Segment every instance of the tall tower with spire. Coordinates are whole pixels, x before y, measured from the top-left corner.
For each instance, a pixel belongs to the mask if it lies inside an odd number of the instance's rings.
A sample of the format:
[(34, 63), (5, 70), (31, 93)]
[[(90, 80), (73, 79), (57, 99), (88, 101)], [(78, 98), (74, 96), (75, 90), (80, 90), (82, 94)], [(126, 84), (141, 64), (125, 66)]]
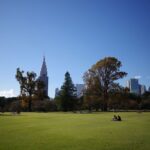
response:
[(40, 73), (39, 80), (43, 82), (44, 84), (44, 92), (45, 96), (48, 96), (48, 81), (47, 68), (45, 59), (45, 55), (43, 58), (43, 62)]

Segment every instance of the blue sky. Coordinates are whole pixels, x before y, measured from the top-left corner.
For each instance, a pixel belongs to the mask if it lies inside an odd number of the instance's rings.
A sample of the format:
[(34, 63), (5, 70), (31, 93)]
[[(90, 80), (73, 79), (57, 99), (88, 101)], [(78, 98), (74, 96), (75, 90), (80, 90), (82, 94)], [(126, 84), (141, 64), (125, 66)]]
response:
[(23, 70), (28, 71), (34, 71), (39, 75), (42, 63), (43, 55), (45, 55), (48, 69), (49, 81), (49, 94), (52, 98), (54, 96), (55, 88), (61, 86), (64, 80), (64, 75), (66, 71), (69, 71), (74, 83), (83, 83), (82, 79), (83, 73), (99, 60), (107, 56), (113, 56), (121, 60), (123, 65), (122, 70), (128, 72), (128, 76), (118, 82), (123, 85), (126, 85), (126, 80), (132, 77), (140, 76), (140, 83), (150, 87), (150, 4), (150, 0), (12, 0), (0, 0), (0, 94), (14, 91), (17, 96), (19, 93), (19, 85), (15, 78), (16, 68), (19, 67)]

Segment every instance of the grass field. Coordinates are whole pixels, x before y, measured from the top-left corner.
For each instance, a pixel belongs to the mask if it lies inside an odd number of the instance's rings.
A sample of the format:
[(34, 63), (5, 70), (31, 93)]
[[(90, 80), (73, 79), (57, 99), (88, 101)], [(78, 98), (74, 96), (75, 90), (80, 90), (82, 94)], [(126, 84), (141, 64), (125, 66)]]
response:
[(22, 113), (19, 115), (14, 116), (8, 113), (0, 115), (0, 150), (150, 150), (150, 113), (141, 113), (132, 112), (128, 113), (115, 113), (121, 115), (123, 122), (117, 122), (111, 121), (112, 116), (113, 118), (114, 113), (98, 113), (86, 114), (64, 113)]

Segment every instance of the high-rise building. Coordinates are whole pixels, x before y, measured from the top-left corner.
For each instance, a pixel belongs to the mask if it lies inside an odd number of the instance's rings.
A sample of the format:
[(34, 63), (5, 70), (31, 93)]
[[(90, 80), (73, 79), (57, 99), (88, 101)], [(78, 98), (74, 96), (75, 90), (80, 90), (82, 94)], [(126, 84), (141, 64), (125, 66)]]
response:
[(148, 89), (148, 92), (150, 92), (150, 86)]
[(40, 73), (39, 80), (43, 82), (44, 84), (44, 95), (47, 96), (48, 96), (48, 81), (47, 68), (45, 58), (44, 56), (43, 61), (43, 62)]
[(56, 88), (55, 91), (55, 97), (59, 96), (60, 95), (60, 91), (59, 88)]
[(130, 79), (127, 83), (128, 88), (129, 88), (131, 93), (138, 94), (140, 94), (140, 89), (138, 81), (138, 79), (135, 79), (134, 78)]
[(126, 87), (130, 89), (130, 80), (127, 81), (127, 86)]
[(140, 85), (140, 93), (141, 95), (145, 93), (146, 91), (146, 86), (144, 85)]
[(83, 96), (84, 88), (84, 84), (77, 84), (75, 86), (77, 91), (76, 91), (78, 99), (79, 98)]

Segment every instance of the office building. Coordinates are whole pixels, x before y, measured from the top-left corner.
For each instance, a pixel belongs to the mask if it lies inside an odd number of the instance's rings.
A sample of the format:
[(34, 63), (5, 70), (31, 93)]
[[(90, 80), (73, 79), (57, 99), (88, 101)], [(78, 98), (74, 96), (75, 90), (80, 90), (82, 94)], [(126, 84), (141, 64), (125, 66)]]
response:
[(130, 92), (136, 94), (140, 94), (140, 88), (139, 84), (138, 79), (135, 79), (133, 78), (127, 81), (127, 86), (130, 90)]
[(44, 83), (44, 95), (47, 96), (48, 96), (48, 81), (47, 68), (46, 64), (45, 57), (43, 59), (43, 63), (41, 68), (40, 75), (38, 79)]
[(76, 90), (77, 98), (79, 98), (83, 96), (84, 88), (84, 84), (77, 84), (75, 85), (77, 92)]

